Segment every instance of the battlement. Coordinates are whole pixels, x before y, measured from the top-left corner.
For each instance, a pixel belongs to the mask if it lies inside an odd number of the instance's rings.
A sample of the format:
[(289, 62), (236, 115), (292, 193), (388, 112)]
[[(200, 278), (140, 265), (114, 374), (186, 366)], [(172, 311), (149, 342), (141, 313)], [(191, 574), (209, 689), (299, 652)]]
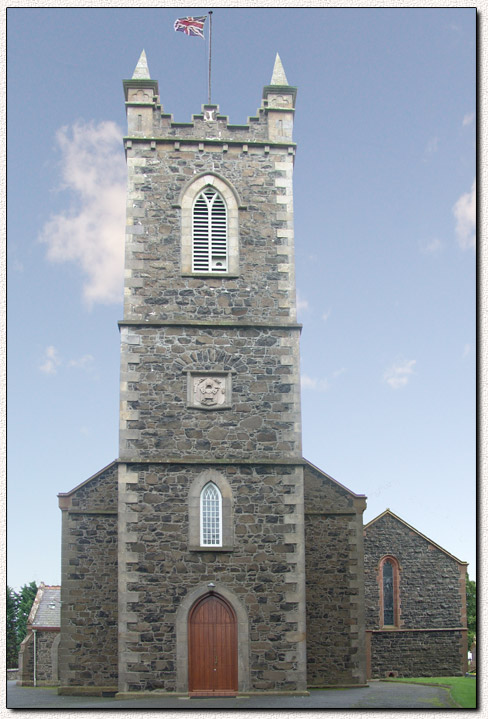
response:
[(158, 95), (158, 83), (150, 78), (145, 55), (143, 52), (131, 80), (123, 80), (128, 127), (128, 137), (132, 140), (143, 139), (157, 142), (166, 139), (182, 142), (186, 140), (203, 140), (224, 144), (229, 142), (254, 143), (272, 142), (280, 144), (289, 144), (292, 140), (293, 120), (297, 88), (288, 84), (278, 55), (276, 60), (271, 83), (263, 88), (262, 102), (255, 115), (249, 116), (246, 124), (229, 124), (229, 116), (220, 114), (219, 104), (203, 104), (200, 113), (193, 114), (191, 122), (175, 122), (172, 114), (166, 113)]

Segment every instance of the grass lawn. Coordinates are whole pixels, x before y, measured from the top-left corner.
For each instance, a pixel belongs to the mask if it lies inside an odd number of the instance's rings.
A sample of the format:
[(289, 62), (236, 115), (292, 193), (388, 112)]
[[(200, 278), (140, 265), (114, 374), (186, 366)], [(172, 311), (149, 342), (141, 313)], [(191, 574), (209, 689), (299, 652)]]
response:
[(455, 702), (462, 708), (476, 708), (476, 678), (468, 677), (424, 677), (422, 678), (401, 678), (395, 679), (392, 681), (411, 683), (419, 683), (429, 685), (440, 685), (449, 687), (450, 693)]

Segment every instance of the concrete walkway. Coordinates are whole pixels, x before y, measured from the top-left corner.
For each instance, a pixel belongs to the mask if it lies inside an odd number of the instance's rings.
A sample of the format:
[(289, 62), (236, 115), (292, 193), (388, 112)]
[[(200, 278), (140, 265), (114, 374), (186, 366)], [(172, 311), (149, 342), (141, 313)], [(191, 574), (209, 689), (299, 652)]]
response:
[(118, 700), (114, 698), (58, 696), (55, 688), (41, 688), (19, 687), (12, 680), (7, 685), (7, 709), (103, 709), (108, 710), (131, 709), (176, 709), (180, 710), (209, 709), (239, 709), (243, 711), (259, 709), (272, 711), (278, 709), (291, 711), (319, 709), (436, 709), (455, 708), (445, 688), (418, 685), (374, 681), (366, 688), (335, 690), (313, 690), (308, 697), (252, 696), (245, 698), (207, 699), (190, 699), (154, 697), (126, 700)]

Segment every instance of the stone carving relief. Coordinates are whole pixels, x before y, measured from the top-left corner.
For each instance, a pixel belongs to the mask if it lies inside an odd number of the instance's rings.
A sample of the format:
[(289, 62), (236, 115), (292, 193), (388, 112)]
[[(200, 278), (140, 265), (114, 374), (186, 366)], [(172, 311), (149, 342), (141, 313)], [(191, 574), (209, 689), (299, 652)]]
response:
[(269, 96), (268, 100), (270, 107), (291, 107), (292, 103), (291, 97), (287, 95), (279, 95), (275, 95)]
[(203, 409), (218, 409), (230, 406), (230, 376), (227, 374), (205, 374), (189, 373), (188, 380), (188, 402), (189, 406), (197, 407)]
[(149, 91), (141, 89), (136, 90), (129, 90), (129, 100), (135, 102), (146, 102), (144, 103), (152, 102), (152, 95)]

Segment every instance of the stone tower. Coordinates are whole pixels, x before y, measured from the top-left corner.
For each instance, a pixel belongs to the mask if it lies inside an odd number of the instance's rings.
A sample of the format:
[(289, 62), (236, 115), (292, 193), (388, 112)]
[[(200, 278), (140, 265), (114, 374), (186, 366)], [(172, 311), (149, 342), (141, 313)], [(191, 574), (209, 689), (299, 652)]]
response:
[(163, 109), (143, 51), (132, 79), (124, 81), (128, 128), (125, 144), (128, 172), (124, 313), (121, 323), (120, 452), (118, 466), (118, 563), (119, 691), (157, 690), (216, 694), (273, 690), (300, 692), (306, 688), (304, 512), (299, 369), (299, 326), (296, 321), (292, 181), (295, 147), (292, 136), (296, 89), (289, 85), (277, 55), (270, 85), (264, 87), (261, 108), (245, 125), (231, 125), (216, 105), (204, 105), (189, 123), (177, 123)]

